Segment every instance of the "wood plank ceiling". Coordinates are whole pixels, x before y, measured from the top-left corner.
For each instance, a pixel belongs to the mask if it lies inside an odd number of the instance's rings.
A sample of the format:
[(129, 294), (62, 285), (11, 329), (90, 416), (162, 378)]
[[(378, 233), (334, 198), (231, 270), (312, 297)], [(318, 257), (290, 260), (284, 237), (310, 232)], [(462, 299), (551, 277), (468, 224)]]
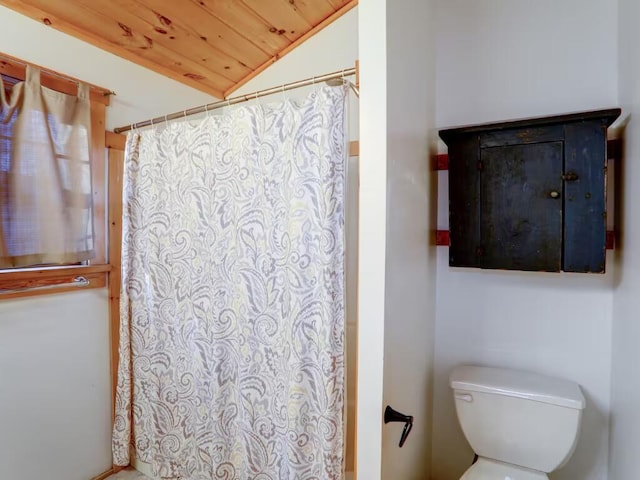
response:
[(298, 45), (355, 6), (358, 0), (0, 0), (0, 4), (173, 79), (219, 98), (224, 98)]

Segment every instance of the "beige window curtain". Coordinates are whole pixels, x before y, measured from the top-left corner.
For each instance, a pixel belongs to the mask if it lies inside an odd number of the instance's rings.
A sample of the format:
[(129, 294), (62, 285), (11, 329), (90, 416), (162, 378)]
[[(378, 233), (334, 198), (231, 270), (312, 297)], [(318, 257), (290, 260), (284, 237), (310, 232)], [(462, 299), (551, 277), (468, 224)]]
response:
[(29, 65), (26, 70), (26, 80), (15, 85), (8, 96), (0, 77), (1, 104), (0, 125), (0, 267), (18, 267), (48, 264), (65, 264), (82, 262), (95, 256), (91, 185), (90, 140), (91, 113), (89, 87), (84, 84), (79, 84), (77, 96), (68, 95), (40, 86), (40, 70)]

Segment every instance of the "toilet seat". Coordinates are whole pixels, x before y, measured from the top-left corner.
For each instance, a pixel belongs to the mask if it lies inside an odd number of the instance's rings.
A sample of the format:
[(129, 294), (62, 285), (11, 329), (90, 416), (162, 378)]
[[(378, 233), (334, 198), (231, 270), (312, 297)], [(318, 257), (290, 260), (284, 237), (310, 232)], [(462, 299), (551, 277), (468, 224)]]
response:
[(535, 471), (512, 465), (480, 457), (476, 463), (467, 470), (460, 480), (549, 480), (548, 476), (542, 472)]

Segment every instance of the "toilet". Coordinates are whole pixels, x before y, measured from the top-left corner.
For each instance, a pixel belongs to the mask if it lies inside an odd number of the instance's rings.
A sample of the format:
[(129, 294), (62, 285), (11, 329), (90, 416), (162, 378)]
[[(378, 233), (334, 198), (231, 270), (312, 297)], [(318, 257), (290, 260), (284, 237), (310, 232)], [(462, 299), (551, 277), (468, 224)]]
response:
[(555, 378), (516, 370), (475, 366), (459, 366), (451, 373), (450, 384), (453, 391), (458, 419), (467, 440), (479, 458), (465, 473), (460, 480), (549, 480), (547, 474), (563, 466), (573, 454), (578, 438), (585, 399), (578, 384)]

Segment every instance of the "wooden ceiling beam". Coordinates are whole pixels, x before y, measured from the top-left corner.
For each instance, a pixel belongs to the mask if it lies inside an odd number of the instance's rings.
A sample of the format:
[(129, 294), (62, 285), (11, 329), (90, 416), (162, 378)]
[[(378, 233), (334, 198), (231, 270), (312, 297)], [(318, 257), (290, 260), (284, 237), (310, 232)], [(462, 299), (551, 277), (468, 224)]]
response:
[(291, 43), (287, 38), (282, 35), (274, 25), (258, 16), (241, 2), (237, 0), (188, 0), (195, 3), (205, 12), (217, 18), (244, 37), (268, 53), (271, 57), (275, 53), (285, 48)]
[(117, 56), (124, 58), (165, 76), (203, 92), (218, 98), (223, 98), (224, 89), (205, 83), (200, 78), (196, 78), (175, 71), (154, 58), (141, 56), (120, 45), (115, 44), (105, 39), (91, 29), (78, 26), (71, 22), (57, 16), (48, 11), (43, 10), (32, 4), (22, 0), (0, 0), (0, 4), (15, 11), (40, 21), (46, 25), (92, 44)]
[(351, 0), (328, 0), (335, 10), (339, 10), (340, 9), (350, 1)]
[(140, 4), (146, 7), (157, 16), (161, 24), (160, 28), (165, 29), (170, 37), (172, 31), (178, 32), (182, 31), (198, 38), (219, 51), (224, 52), (235, 60), (243, 63), (250, 68), (254, 68), (264, 62), (270, 55), (268, 50), (253, 42), (229, 26), (214, 15), (206, 11), (202, 6), (191, 1), (165, 2), (159, 5), (157, 0), (135, 0)]
[(322, 22), (275, 55), (251, 73), (223, 93), (225, 98), (261, 73), (274, 63), (316, 34), (358, 5), (358, 0), (351, 0), (341, 8), (330, 15)]
[[(102, 42), (106, 42), (129, 51), (137, 58), (155, 58), (155, 64), (167, 66), (177, 75), (198, 80), (205, 85), (210, 86), (217, 90), (223, 89), (225, 85), (233, 84), (237, 79), (229, 78), (222, 73), (222, 66), (219, 70), (206, 67), (204, 63), (193, 61), (181, 51), (171, 49), (149, 37), (145, 24), (136, 21), (134, 16), (122, 9), (115, 9), (117, 15), (107, 13), (96, 7), (100, 4), (94, 0), (86, 2), (82, 0), (74, 0), (74, 8), (70, 8), (65, 2), (45, 0), (30, 0), (30, 4), (41, 5), (42, 9), (46, 8), (62, 20), (74, 25), (78, 29), (86, 28), (98, 35)], [(118, 15), (126, 15), (126, 19), (135, 21), (135, 28), (118, 20)], [(182, 46), (189, 50), (190, 46)]]
[[(329, 0), (298, 1), (291, 4), (291, 7), (297, 10), (302, 17), (306, 20), (309, 25), (313, 26), (318, 24), (324, 20), (327, 16), (326, 12), (335, 12), (337, 9), (333, 7), (333, 6)], [(324, 4), (327, 6), (322, 9), (318, 8), (318, 4)]]
[(358, 4), (356, 0), (60, 0), (0, 0), (0, 4), (52, 27), (191, 87), (219, 98), (229, 94), (263, 71), (276, 61)]
[[(113, 38), (121, 37), (129, 31), (142, 37), (145, 48), (171, 51), (174, 57), (184, 57), (200, 69), (189, 73), (198, 74), (204, 70), (225, 78), (230, 82), (234, 82), (252, 71), (246, 64), (231, 57), (207, 42), (207, 38), (194, 35), (178, 26), (169, 18), (155, 12), (138, 1), (124, 0), (110, 0), (112, 5), (118, 12), (114, 15), (118, 21), (110, 31)], [(111, 19), (101, 12), (95, 0), (74, 0), (93, 13), (93, 17), (103, 17), (107, 22)]]
[[(267, 19), (277, 29), (278, 33), (293, 42), (314, 27), (301, 14), (296, 6), (296, 1), (275, 0), (267, 3), (263, 0), (238, 0), (262, 19)], [(318, 3), (322, 0), (314, 0)]]

